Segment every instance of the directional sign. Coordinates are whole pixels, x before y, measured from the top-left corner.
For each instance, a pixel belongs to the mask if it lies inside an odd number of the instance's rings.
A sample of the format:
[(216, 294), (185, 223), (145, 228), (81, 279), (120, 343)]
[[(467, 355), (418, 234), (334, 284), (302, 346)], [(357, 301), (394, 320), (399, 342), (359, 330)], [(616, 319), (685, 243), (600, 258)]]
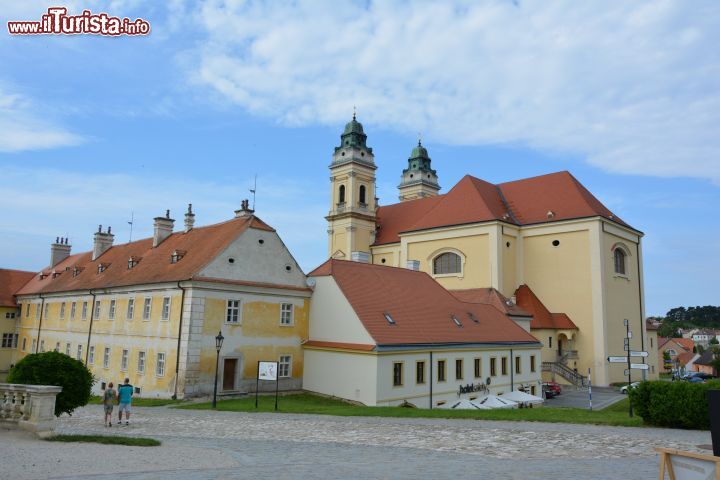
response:
[(629, 345), (625, 344), (624, 346), (624, 350), (627, 351), (631, 350), (630, 349)]
[(627, 357), (623, 356), (611, 356), (607, 357), (608, 362), (613, 363), (626, 363), (627, 361)]
[(629, 375), (630, 370), (629, 369), (625, 369), (624, 372), (624, 376), (629, 376)]
[(624, 340), (624, 344), (627, 345), (629, 344), (629, 340), (631, 340), (629, 338), (625, 338)]
[(636, 357), (648, 357), (648, 352), (646, 351), (630, 351), (630, 355)]
[(631, 363), (631, 368), (634, 369), (648, 370), (649, 368), (650, 367), (646, 364), (641, 364)]
[(633, 338), (632, 332), (630, 331), (628, 331), (627, 334), (627, 338), (629, 339)]

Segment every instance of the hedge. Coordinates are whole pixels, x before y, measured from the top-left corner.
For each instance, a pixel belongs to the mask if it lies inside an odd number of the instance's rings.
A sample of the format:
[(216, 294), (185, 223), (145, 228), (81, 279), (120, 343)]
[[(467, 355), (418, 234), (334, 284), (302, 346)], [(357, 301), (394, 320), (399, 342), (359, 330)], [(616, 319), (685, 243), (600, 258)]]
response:
[(629, 392), (635, 413), (641, 417), (646, 424), (662, 427), (709, 430), (710, 426), (707, 392), (710, 389), (720, 389), (720, 381), (715, 380), (707, 383), (691, 383), (679, 381), (672, 382), (662, 381), (649, 381), (643, 382)]
[(59, 416), (63, 413), (71, 414), (74, 409), (87, 404), (90, 399), (92, 386), (94, 381), (92, 374), (82, 362), (74, 359), (63, 353), (53, 351), (27, 355), (12, 368), (6, 380), (10, 383), (33, 385), (53, 385), (62, 387), (62, 392), (57, 395), (55, 405), (55, 415)]

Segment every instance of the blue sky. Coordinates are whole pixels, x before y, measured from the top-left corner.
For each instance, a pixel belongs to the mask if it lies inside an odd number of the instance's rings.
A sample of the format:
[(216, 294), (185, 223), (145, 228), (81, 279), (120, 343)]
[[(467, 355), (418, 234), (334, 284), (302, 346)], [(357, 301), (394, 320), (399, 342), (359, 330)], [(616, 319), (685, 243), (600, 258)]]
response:
[[(112, 225), (117, 242), (128, 241), (130, 215), (134, 212), (134, 238), (151, 235), (152, 219), (169, 208), (180, 224), (186, 204), (192, 201), (199, 225), (229, 219), (258, 175), (257, 214), (276, 227), (306, 272), (326, 258), (327, 164), (355, 104), (377, 158), (380, 203), (395, 203), (400, 173), (420, 131), (445, 191), (467, 173), (495, 183), (568, 169), (611, 209), (646, 235), (644, 241), (647, 314), (662, 314), (675, 305), (720, 304), (714, 272), (720, 271), (720, 37), (720, 6), (715, 2), (459, 2), (300, 2), (70, 1), (64, 3), (72, 13), (88, 10), (149, 20), (153, 32), (147, 37), (46, 36), (18, 37), (0, 33), (0, 225), (0, 266), (38, 271), (48, 262), (50, 242), (58, 235), (69, 235), (74, 251), (89, 250), (97, 224)], [(0, 6), (1, 22), (38, 19), (50, 3), (2, 0)]]

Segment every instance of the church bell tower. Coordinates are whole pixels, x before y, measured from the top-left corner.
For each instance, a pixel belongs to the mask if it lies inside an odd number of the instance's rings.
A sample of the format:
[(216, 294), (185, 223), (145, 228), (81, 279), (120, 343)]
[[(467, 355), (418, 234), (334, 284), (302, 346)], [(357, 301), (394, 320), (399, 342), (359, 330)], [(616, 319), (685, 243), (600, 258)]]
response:
[(399, 187), (399, 200), (404, 201), (438, 195), (440, 188), (436, 171), (431, 168), (431, 161), (426, 148), (424, 148), (419, 139), (417, 147), (414, 148), (408, 161), (408, 168), (404, 169), (402, 175)]
[(366, 144), (367, 137), (364, 132), (354, 113), (352, 120), (347, 124), (341, 137), (341, 145), (335, 148), (330, 167), (331, 195), (330, 212), (326, 218), (329, 222), (328, 235), (330, 258), (370, 262), (370, 246), (375, 239), (377, 201), (374, 157), (371, 149)]

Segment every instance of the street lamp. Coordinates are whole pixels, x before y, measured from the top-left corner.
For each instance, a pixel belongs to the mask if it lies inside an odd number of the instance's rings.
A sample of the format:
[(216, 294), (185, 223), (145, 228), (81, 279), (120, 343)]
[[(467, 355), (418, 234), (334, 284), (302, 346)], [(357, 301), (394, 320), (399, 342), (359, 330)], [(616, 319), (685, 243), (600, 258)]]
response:
[(214, 387), (214, 391), (212, 404), (212, 408), (215, 409), (216, 407), (217, 388), (218, 378), (219, 354), (222, 347), (223, 341), (224, 339), (221, 330), (215, 338), (216, 348), (217, 352), (215, 374)]

